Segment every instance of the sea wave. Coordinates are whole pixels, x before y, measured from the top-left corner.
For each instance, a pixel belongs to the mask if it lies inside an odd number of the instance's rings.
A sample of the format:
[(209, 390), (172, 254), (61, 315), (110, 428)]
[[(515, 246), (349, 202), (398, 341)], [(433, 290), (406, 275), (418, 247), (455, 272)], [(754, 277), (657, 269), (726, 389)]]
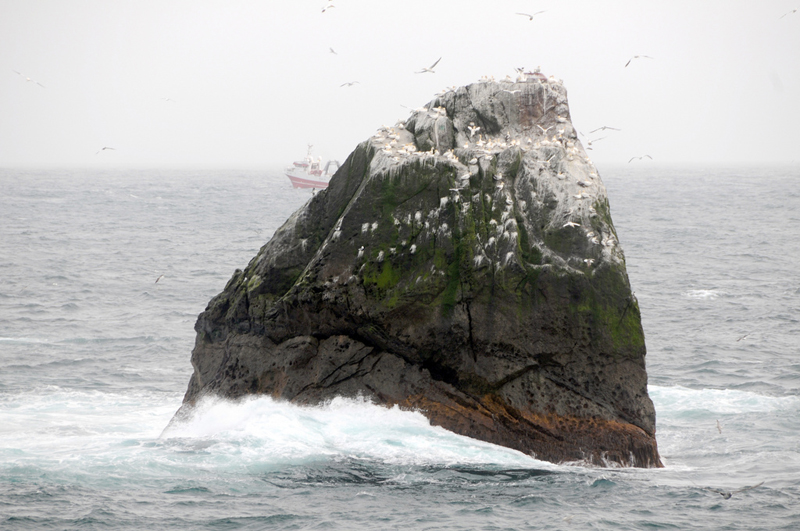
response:
[(30, 343), (38, 344), (39, 343), (47, 343), (50, 341), (47, 339), (39, 338), (17, 337), (0, 337), (0, 342), (17, 343), (23, 344)]
[(208, 398), (198, 404), (187, 420), (171, 425), (162, 435), (161, 440), (208, 440), (242, 449), (247, 447), (262, 456), (267, 455), (276, 460), (294, 461), (312, 458), (339, 458), (377, 460), (388, 464), (419, 465), (494, 464), (504, 466), (543, 468), (553, 466), (534, 459), (520, 452), (455, 434), (431, 424), (421, 413), (376, 405), (365, 399), (336, 398), (321, 406), (301, 406), (262, 396), (238, 401)]
[(137, 391), (130, 393), (74, 390), (48, 385), (25, 393), (0, 393), (0, 474), (21, 479), (44, 474), (60, 481), (71, 481), (78, 476), (93, 484), (106, 485), (179, 477), (191, 478), (208, 473), (224, 475), (253, 474), (295, 466), (343, 463), (372, 463), (380, 466), (419, 467), (474, 467), (547, 471), (560, 469), (516, 451), (455, 434), (434, 426), (420, 413), (375, 405), (364, 399), (337, 398), (321, 406), (300, 406), (263, 396), (237, 401), (212, 398), (201, 400), (184, 421), (167, 425), (180, 404), (181, 394)]
[(660, 416), (679, 415), (704, 412), (720, 414), (763, 413), (775, 411), (796, 409), (800, 408), (800, 396), (771, 396), (745, 391), (726, 389), (692, 389), (679, 386), (669, 387), (649, 386), (649, 394)]
[(696, 290), (689, 290), (684, 293), (685, 297), (693, 299), (703, 299), (712, 300), (718, 298), (722, 293), (716, 290), (712, 289), (698, 289)]

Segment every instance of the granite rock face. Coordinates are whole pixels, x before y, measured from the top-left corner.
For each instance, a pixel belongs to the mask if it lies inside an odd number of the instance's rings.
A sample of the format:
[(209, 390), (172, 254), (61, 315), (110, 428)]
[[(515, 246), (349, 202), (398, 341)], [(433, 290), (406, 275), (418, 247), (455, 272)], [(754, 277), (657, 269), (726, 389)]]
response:
[(205, 393), (232, 398), (261, 393), (302, 404), (317, 404), (337, 396), (366, 396), (378, 403), (422, 411), (432, 422), (460, 434), (521, 450), (542, 460), (648, 467), (661, 466), (655, 439), (655, 412), (646, 388), (645, 345), (638, 304), (630, 289), (623, 255), (611, 220), (606, 190), (572, 127), (564, 85), (537, 75), (521, 75), (516, 81), (496, 82), (489, 80), (445, 92), (395, 127), (384, 127), (354, 150), (323, 192), (318, 192), (280, 228), (244, 270), (237, 270), (221, 294), (212, 299), (196, 323), (197, 338), (192, 357), (193, 373), (178, 419)]

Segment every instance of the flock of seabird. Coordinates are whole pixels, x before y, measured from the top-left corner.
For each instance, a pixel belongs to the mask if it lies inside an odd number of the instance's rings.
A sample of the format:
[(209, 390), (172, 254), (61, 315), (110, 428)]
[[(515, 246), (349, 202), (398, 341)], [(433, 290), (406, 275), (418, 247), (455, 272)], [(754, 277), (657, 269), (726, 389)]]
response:
[[(414, 74), (435, 73), (435, 68), (443, 57), (440, 57), (429, 66), (423, 67)], [(544, 14), (547, 10), (541, 10), (533, 13), (516, 12), (515, 15), (526, 17), (530, 22), (538, 15)], [(653, 59), (653, 57), (646, 55), (633, 55), (624, 66), (628, 67), (632, 61), (642, 58)], [(595, 143), (608, 137), (595, 138), (587, 141), (586, 149), (592, 150)], [(516, 81), (520, 81), (525, 79), (524, 68), (515, 68), (518, 75)], [(590, 132), (589, 134), (604, 130), (620, 131), (620, 129), (607, 126), (603, 126)], [(351, 87), (360, 83), (357, 81), (351, 81), (340, 84), (340, 88), (347, 87)], [(494, 76), (482, 76), (480, 81), (485, 82), (495, 82)], [(518, 89), (501, 89), (501, 91), (511, 94), (516, 94), (522, 91)], [(651, 155), (642, 155), (644, 156), (631, 158), (629, 162), (646, 158), (652, 159)], [(322, 9), (322, 13), (335, 6), (334, 4), (330, 3)], [(473, 129), (471, 125), (470, 130), (470, 138), (473, 138), (478, 128)], [(410, 154), (409, 147), (405, 146), (405, 151), (401, 150), (401, 155)], [(441, 95), (445, 92), (455, 89), (457, 87), (450, 87), (436, 95)], [(509, 75), (502, 81), (515, 82)], [(328, 47), (331, 54), (338, 55), (332, 47)], [(547, 131), (540, 126), (542, 133), (546, 135)], [(563, 123), (562, 117), (559, 117), (559, 122)], [(419, 157), (424, 154), (418, 153)]]
[[(479, 158), (492, 157), (501, 151), (518, 145), (523, 151), (554, 145), (560, 146), (570, 158), (578, 156), (579, 151), (575, 143), (565, 136), (563, 126), (551, 136), (546, 135), (554, 126), (545, 128), (537, 124), (542, 136), (496, 139), (482, 135), (480, 126), (471, 121), (466, 127), (469, 139), (460, 148), (469, 149), (476, 154), (467, 163), (478, 164)], [(454, 161), (458, 159), (452, 149), (441, 153), (433, 146), (430, 151), (418, 151), (409, 133), (405, 131), (405, 123), (400, 121), (394, 127), (382, 126), (371, 140), (377, 144), (383, 152), (396, 162), (400, 161), (402, 157), (413, 156), (423, 158), (431, 156), (441, 156)], [(417, 108), (411, 111), (416, 115), (422, 115), (434, 120), (447, 115), (446, 108), (439, 106)], [(520, 81), (527, 78), (522, 74), (515, 80), (508, 76), (500, 83)], [(479, 82), (486, 83), (496, 83), (493, 77), (483, 76)], [(455, 91), (457, 87), (449, 87), (436, 95), (440, 96), (446, 93)], [(545, 84), (561, 84), (553, 76)], [(510, 91), (501, 89), (500, 92), (519, 92), (518, 90)], [(562, 124), (567, 120), (563, 116)]]
[[(532, 13), (517, 12), (515, 15), (526, 17), (529, 21), (533, 21), (534, 17), (543, 14), (547, 10), (543, 10)], [(424, 67), (414, 73), (435, 73), (434, 69), (442, 59), (441, 57), (428, 67)], [(25, 79), (25, 81), (38, 85), (39, 87), (46, 88), (43, 84), (35, 80), (16, 70), (12, 71)], [(624, 66), (627, 67), (636, 59), (653, 59), (653, 57), (646, 55), (634, 55), (628, 60)], [(604, 126), (589, 132), (589, 134), (602, 130), (611, 130), (618, 131), (620, 130), (609, 126)], [(320, 10), (323, 14), (336, 6), (329, 2)], [(340, 87), (351, 87), (359, 83), (359, 81), (351, 81), (340, 84)], [(798, 7), (785, 13), (778, 18), (782, 19), (787, 16), (797, 13)], [(632, 157), (628, 162), (635, 160), (642, 160), (645, 158), (653, 159), (649, 154), (637, 157)], [(592, 144), (607, 137), (603, 137), (598, 139), (588, 141), (587, 149), (592, 149)], [(481, 81), (494, 81), (494, 77), (482, 76)], [(98, 154), (102, 151), (115, 149), (110, 147), (104, 147), (95, 153)], [(332, 47), (329, 47), (329, 52), (334, 55), (339, 55)], [(170, 104), (176, 102), (169, 98), (161, 98)], [(514, 94), (520, 90), (504, 90), (502, 91)], [(521, 75), (523, 69), (517, 68), (517, 72)], [(471, 137), (475, 134), (471, 131)]]
[[(439, 151), (433, 141), (429, 151), (419, 150), (414, 141), (414, 135), (406, 127), (406, 122), (400, 121), (391, 127), (384, 125), (369, 140), (383, 157), (384, 164), (399, 164), (418, 159), (423, 163), (443, 159), (461, 169), (452, 192), (452, 200), (467, 205), (469, 201), (462, 199), (460, 194), (469, 189), (469, 180), (478, 167), (491, 167), (494, 159), (504, 150), (515, 147), (523, 152), (534, 151), (543, 155), (531, 163), (537, 165), (540, 172), (545, 170), (562, 182), (571, 176), (570, 165), (574, 163), (589, 165), (584, 177), (557, 186), (577, 202), (575, 209), (586, 210), (589, 215), (597, 215), (593, 207), (583, 201), (593, 197), (591, 191), (597, 184), (598, 175), (591, 160), (581, 148), (567, 117), (559, 115), (555, 124), (547, 127), (537, 124), (532, 132), (497, 136), (485, 135), (480, 126), (472, 122), (460, 126), (461, 130), (456, 132), (457, 148)], [(553, 76), (545, 78), (537, 67), (536, 72), (520, 73), (516, 80), (509, 76), (499, 81), (490, 76), (483, 76), (478, 83), (495, 85), (487, 89), (497, 95), (503, 92), (518, 93), (503, 89), (506, 83), (538, 83), (550, 97), (561, 105), (566, 103), (562, 82)], [(562, 228), (581, 230), (592, 244), (601, 245), (611, 251), (617, 244), (614, 235), (597, 233), (577, 220), (564, 219)], [(412, 110), (412, 116), (418, 123), (447, 117), (447, 110), (435, 100), (426, 106)], [(498, 234), (484, 244), (489, 247), (502, 238), (508, 239), (516, 237), (513, 227), (499, 230), (509, 222), (505, 217), (497, 227)], [(504, 189), (506, 183), (501, 172), (492, 174), (497, 194), (503, 195), (510, 210), (514, 202)], [(496, 268), (508, 263), (508, 257), (495, 262), (478, 251), (475, 266), (480, 267), (488, 259)], [(449, 87), (437, 95), (441, 96), (460, 88)], [(590, 269), (596, 261), (588, 258), (584, 263)], [(577, 192), (567, 192), (573, 185), (579, 187)], [(535, 193), (529, 200), (538, 201)], [(527, 200), (518, 199), (523, 205)], [(571, 208), (570, 217), (575, 213)]]

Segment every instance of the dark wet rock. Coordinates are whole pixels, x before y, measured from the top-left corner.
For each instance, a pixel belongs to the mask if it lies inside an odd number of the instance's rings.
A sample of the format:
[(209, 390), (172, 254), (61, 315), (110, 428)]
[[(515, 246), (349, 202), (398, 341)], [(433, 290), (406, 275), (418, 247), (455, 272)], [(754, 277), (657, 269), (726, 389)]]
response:
[(356, 148), (325, 189), (289, 218), (244, 270), (237, 270), (221, 294), (213, 298), (196, 323), (197, 338), (191, 361), (194, 368), (181, 415), (206, 393), (235, 398), (260, 393), (302, 404), (316, 404), (337, 396), (367, 396), (378, 403), (422, 411), (434, 423), (461, 434), (510, 447), (553, 462), (577, 461), (638, 466), (660, 466), (655, 437), (655, 411), (646, 389), (645, 346), (638, 305), (630, 289), (623, 256), (610, 216), (606, 189), (571, 126), (565, 88), (558, 82), (525, 76), (515, 82), (482, 82), (446, 92), (404, 122), (382, 130)]

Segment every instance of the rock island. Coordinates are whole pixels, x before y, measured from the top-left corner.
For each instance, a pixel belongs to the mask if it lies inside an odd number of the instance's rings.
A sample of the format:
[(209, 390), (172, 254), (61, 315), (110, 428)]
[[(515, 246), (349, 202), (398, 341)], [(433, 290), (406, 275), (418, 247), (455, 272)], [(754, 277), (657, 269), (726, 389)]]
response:
[(629, 284), (623, 253), (612, 222), (606, 188), (573, 129), (564, 84), (535, 72), (498, 82), (491, 79), (446, 91), (393, 127), (385, 127), (356, 147), (328, 184), (289, 218), (243, 270), (238, 270), (197, 319), (192, 375), (178, 419), (204, 394), (235, 398), (263, 394), (300, 404), (315, 405), (337, 396), (364, 396), (379, 404), (420, 411), (434, 424), (460, 434), (509, 447), (546, 461), (645, 467), (661, 466), (655, 438), (655, 410), (646, 390), (645, 343), (639, 308)]

